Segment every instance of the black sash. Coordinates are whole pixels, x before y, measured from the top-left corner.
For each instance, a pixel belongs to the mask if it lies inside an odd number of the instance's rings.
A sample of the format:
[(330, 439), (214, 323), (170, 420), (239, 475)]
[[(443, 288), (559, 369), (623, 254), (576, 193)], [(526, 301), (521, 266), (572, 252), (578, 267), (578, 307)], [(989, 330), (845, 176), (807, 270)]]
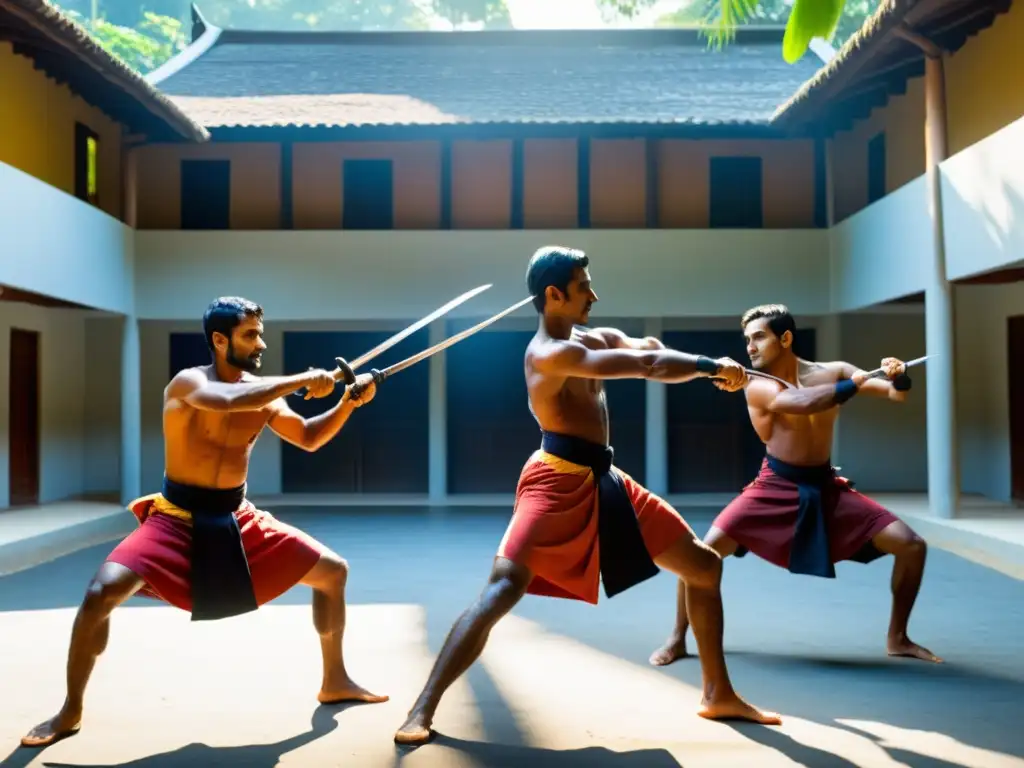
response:
[(822, 490), (834, 482), (834, 471), (830, 462), (815, 466), (803, 466), (791, 465), (768, 454), (766, 458), (768, 466), (776, 475), (797, 485), (799, 496), (798, 513), (794, 531), (789, 566), (790, 573), (831, 578), (835, 578), (835, 569), (831, 558), (828, 528), (822, 497)]
[(192, 513), (191, 591), (193, 621), (214, 620), (231, 617), (256, 610), (258, 607), (236, 517), (233, 513), (244, 503), (246, 486), (228, 489), (214, 489), (185, 485), (164, 478), (163, 495), (169, 502)]
[(660, 570), (651, 558), (642, 537), (634, 508), (621, 478), (612, 468), (614, 452), (610, 446), (602, 446), (576, 437), (548, 432), (542, 432), (542, 450), (566, 461), (588, 467), (593, 471), (598, 493), (598, 541), (601, 575), (606, 595), (610, 598), (658, 574)]

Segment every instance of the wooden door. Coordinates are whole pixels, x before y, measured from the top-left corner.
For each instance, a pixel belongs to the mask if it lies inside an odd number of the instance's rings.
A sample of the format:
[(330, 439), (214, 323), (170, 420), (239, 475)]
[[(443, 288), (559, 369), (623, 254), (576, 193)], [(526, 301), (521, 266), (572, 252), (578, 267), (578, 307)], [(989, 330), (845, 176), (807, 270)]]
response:
[(1008, 388), (1010, 432), (1011, 475), (1012, 499), (1024, 502), (1024, 315), (1008, 318), (1007, 338), (1008, 370), (1009, 377)]
[(38, 504), (40, 478), (39, 383), (38, 332), (12, 329), (10, 341), (9, 390), (9, 456), (10, 506)]

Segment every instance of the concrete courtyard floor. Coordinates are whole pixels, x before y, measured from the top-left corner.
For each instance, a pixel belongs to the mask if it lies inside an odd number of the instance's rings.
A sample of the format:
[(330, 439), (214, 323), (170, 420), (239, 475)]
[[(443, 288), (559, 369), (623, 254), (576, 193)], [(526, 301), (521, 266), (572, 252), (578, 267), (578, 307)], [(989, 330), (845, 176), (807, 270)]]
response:
[[(391, 738), (417, 694), (452, 622), (481, 590), (508, 516), (501, 511), (331, 508), (282, 510), (278, 516), (305, 529), (348, 559), (352, 568), (345, 652), (351, 673), (364, 686), (392, 697), (386, 704), (320, 708), (315, 700), (320, 674), (318, 641), (312, 626), (308, 588), (298, 587), (255, 614), (211, 624), (191, 624), (187, 614), (138, 597), (114, 614), (109, 648), (96, 667), (81, 733), (44, 750), (21, 749), (18, 740), (31, 726), (55, 713), (63, 697), (65, 656), (74, 612), (89, 578), (114, 542), (97, 545), (0, 579), (0, 766), (267, 767), (271, 766), (609, 768), (774, 768), (778, 766), (1024, 767), (1024, 583), (934, 547), (911, 627), (912, 637), (947, 659), (942, 666), (885, 657), (891, 561), (840, 566), (836, 582), (792, 576), (751, 557), (727, 561), (724, 582), (727, 657), (735, 686), (751, 702), (783, 713), (784, 725), (776, 728), (706, 722), (695, 715), (700, 693), (700, 668), (693, 658), (656, 670), (646, 660), (670, 630), (674, 611), (675, 579), (665, 574), (598, 606), (528, 596), (496, 629), (480, 661), (450, 691), (436, 717), (437, 740), (416, 750), (396, 748)], [(687, 511), (691, 524), (703, 535), (711, 516)]]

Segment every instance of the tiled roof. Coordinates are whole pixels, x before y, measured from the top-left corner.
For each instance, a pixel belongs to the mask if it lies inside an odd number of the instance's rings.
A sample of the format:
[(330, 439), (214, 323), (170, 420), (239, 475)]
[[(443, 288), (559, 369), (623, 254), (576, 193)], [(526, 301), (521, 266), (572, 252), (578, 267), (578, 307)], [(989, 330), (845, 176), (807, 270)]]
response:
[(105, 51), (82, 27), (45, 0), (0, 0), (0, 38), (11, 42), (16, 52), (34, 60), (37, 67), (56, 79), (67, 83), (77, 92), (113, 118), (140, 132), (168, 134), (194, 141), (205, 141), (210, 137), (206, 130), (191, 119), (175, 104), (119, 59)]
[(919, 66), (924, 56), (921, 49), (901, 36), (904, 29), (921, 34), (947, 52), (956, 52), (969, 37), (990, 26), (998, 14), (1007, 12), (1013, 0), (882, 0), (875, 11), (858, 31), (848, 39), (835, 56), (776, 110), (773, 121), (792, 123), (811, 117), (814, 111), (843, 98), (842, 90), (876, 77), (880, 86), (892, 88), (896, 79), (919, 73)]
[(812, 53), (791, 67), (781, 57), (782, 29), (741, 28), (733, 42), (721, 50), (711, 49), (695, 30), (506, 31), (409, 33), (286, 33), (221, 30), (206, 26), (192, 47), (151, 76), (151, 81), (206, 127), (314, 125), (433, 125), (463, 123), (766, 123), (778, 105), (815, 72), (822, 62)]

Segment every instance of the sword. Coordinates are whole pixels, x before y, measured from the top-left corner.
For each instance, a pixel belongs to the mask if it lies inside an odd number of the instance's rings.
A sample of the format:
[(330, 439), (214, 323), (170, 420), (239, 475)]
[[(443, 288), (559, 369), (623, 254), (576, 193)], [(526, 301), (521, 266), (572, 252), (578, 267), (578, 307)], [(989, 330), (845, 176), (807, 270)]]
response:
[[(906, 361), (904, 365), (907, 370), (924, 362), (928, 359), (928, 354), (910, 361)], [(884, 375), (884, 369), (881, 367), (868, 372), (868, 377), (873, 378)]]
[[(412, 356), (381, 370), (371, 369), (370, 373), (375, 384), (379, 385), (389, 377), (405, 369), (446, 349), (476, 333), (531, 302), (533, 297), (529, 296), (495, 315)], [(363, 387), (354, 386), (349, 390), (351, 399), (356, 400), (362, 395)], [(342, 358), (337, 358), (340, 366)]]
[[(795, 388), (794, 385), (782, 379), (763, 372), (751, 369), (746, 369), (748, 376), (761, 378), (771, 380), (780, 384), (787, 388)], [(928, 355), (904, 362), (905, 369), (909, 369), (923, 363), (928, 359)], [(867, 378), (877, 378), (885, 375), (885, 369), (880, 367), (867, 372)]]
[(466, 292), (394, 335), (364, 354), (349, 363), (339, 356), (336, 360), (338, 367), (331, 373), (336, 381), (343, 381), (347, 386), (355, 382), (355, 370), (414, 333), (468, 300), (490, 288), (494, 284), (486, 284)]

